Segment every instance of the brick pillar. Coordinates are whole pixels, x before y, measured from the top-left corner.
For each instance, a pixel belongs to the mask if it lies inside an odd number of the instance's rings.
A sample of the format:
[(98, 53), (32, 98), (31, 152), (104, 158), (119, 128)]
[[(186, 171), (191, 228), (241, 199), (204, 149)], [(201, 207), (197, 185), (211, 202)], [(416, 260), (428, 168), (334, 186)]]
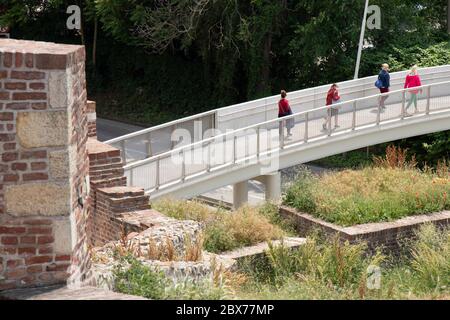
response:
[(83, 279), (89, 268), (89, 257), (87, 248), (86, 227), (89, 211), (88, 159), (86, 145), (88, 131), (86, 105), (85, 60), (85, 47), (40, 42), (0, 39), (0, 148), (1, 152), (0, 179), (0, 290), (20, 287), (49, 285), (64, 282), (70, 277), (72, 283)]

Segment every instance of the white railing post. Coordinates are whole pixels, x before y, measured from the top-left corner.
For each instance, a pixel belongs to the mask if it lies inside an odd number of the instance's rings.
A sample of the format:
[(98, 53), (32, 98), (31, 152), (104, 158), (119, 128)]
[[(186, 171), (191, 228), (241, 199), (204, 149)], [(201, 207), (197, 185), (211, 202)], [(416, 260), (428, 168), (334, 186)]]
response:
[(257, 158), (259, 162), (260, 156), (260, 127), (258, 126), (256, 131), (257, 131)]
[(186, 178), (186, 162), (185, 149), (183, 149), (182, 152), (182, 167), (181, 178), (182, 182), (184, 182)]
[(305, 125), (304, 142), (306, 143), (308, 142), (309, 134), (308, 129), (309, 131), (309, 113), (308, 111), (305, 115)]
[(352, 130), (355, 130), (356, 128), (356, 119), (357, 105), (357, 101), (354, 101), (353, 105), (352, 122)]
[(382, 109), (380, 104), (379, 104), (377, 109), (376, 124), (377, 125), (379, 125), (381, 121), (381, 111)]
[(210, 172), (211, 170), (211, 146), (212, 142), (210, 141), (207, 146), (207, 172)]
[(426, 111), (426, 115), (429, 115), (430, 111), (431, 95), (431, 86), (430, 84), (427, 88), (427, 98)]
[(235, 134), (233, 137), (233, 164), (236, 164), (237, 160), (237, 153), (236, 149), (237, 145), (237, 137)]
[(280, 137), (279, 135), (280, 141), (280, 149), (284, 149), (285, 141), (284, 133), (284, 129), (285, 121), (281, 119), (279, 122), (279, 131)]
[(131, 168), (129, 172), (130, 172), (130, 177), (129, 186), (133, 187), (134, 185), (133, 172), (134, 168)]
[(155, 190), (159, 190), (160, 186), (160, 158), (158, 157), (156, 161), (156, 166), (155, 183)]
[(327, 126), (328, 136), (331, 136), (332, 132), (332, 124), (331, 126), (332, 118), (332, 112), (331, 107), (328, 107), (327, 110)]
[(405, 109), (406, 103), (406, 91), (403, 91), (402, 94), (402, 103), (401, 118), (402, 120), (405, 119), (405, 115), (406, 111)]

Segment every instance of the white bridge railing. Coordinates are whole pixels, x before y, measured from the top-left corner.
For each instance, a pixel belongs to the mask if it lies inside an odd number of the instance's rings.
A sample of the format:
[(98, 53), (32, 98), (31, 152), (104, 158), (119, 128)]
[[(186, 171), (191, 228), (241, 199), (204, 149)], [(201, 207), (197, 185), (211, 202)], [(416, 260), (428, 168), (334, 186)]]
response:
[[(339, 127), (334, 128), (335, 120), (328, 111), (329, 107), (325, 106), (311, 110), (296, 113), (288, 117), (266, 121), (235, 130), (228, 131), (197, 142), (191, 143), (189, 129), (181, 134), (183, 143), (174, 146), (173, 150), (142, 160), (131, 163), (125, 166), (125, 172), (129, 184), (143, 187), (149, 195), (167, 187), (177, 185), (177, 188), (183, 188), (183, 183), (211, 173), (238, 165), (242, 166), (273, 161), (287, 149), (320, 141), (336, 135), (347, 135), (351, 136), (353, 132), (363, 130), (377, 126), (381, 129), (384, 124), (396, 122), (406, 123), (411, 119), (421, 118), (425, 121), (434, 114), (450, 111), (450, 80), (421, 86), (420, 88), (396, 90), (386, 94), (377, 94), (366, 97), (349, 100), (332, 106), (340, 109), (338, 120)], [(412, 90), (419, 90), (418, 96), (417, 107), (413, 104), (407, 109), (410, 96)], [(295, 125), (292, 129), (292, 137), (286, 137), (286, 124), (289, 120), (294, 121)], [(381, 97), (388, 97), (385, 110), (379, 106)]]
[[(125, 164), (130, 164), (134, 162), (154, 157), (174, 149), (177, 145), (173, 138), (173, 134), (179, 129), (187, 130), (196, 142), (204, 139), (215, 133), (214, 129), (221, 132), (243, 128), (268, 121), (277, 117), (279, 95), (213, 110), (146, 129), (107, 141), (105, 142), (120, 149)], [(288, 93), (288, 98), (294, 113), (316, 110), (307, 114), (311, 120), (321, 116), (321, 107), (324, 103), (329, 85), (317, 87)], [(379, 91), (373, 86), (377, 76), (373, 76), (356, 80), (352, 80), (339, 83), (341, 96), (347, 100), (353, 100), (376, 95)], [(432, 84), (450, 80), (450, 65), (436, 67), (419, 69), (423, 85)], [(391, 73), (391, 90), (402, 89), (406, 72)], [(371, 103), (370, 98), (365, 105), (363, 101), (359, 102), (359, 108), (370, 107)], [(347, 103), (342, 108), (342, 112), (352, 111), (352, 106)], [(401, 102), (402, 97), (395, 97), (391, 96), (389, 100), (393, 102)]]

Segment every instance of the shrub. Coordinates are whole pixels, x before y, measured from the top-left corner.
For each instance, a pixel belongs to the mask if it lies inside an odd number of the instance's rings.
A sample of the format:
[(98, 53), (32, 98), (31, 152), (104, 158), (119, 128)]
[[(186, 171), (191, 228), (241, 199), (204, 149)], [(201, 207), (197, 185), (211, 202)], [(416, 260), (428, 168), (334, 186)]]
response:
[(206, 232), (205, 249), (211, 252), (216, 253), (232, 250), (240, 247), (254, 245), (264, 241), (282, 238), (284, 234), (281, 228), (271, 223), (269, 219), (258, 211), (258, 208), (254, 208), (246, 206), (232, 213), (226, 213), (217, 217), (215, 221), (209, 225), (207, 225)]
[(254, 245), (267, 240), (279, 239), (284, 236), (283, 230), (277, 223), (286, 227), (286, 223), (277, 217), (278, 211), (276, 206), (272, 204), (268, 204), (264, 206), (255, 208), (247, 206), (233, 212), (229, 212), (221, 209), (212, 209), (197, 202), (174, 200), (167, 199), (156, 202), (152, 207), (161, 212), (171, 217), (182, 220), (191, 219), (205, 224), (204, 241), (204, 249), (214, 253), (218, 253), (231, 250), (245, 246)]
[(168, 283), (163, 273), (152, 270), (141, 263), (136, 259), (131, 257), (127, 257), (122, 259), (118, 265), (113, 270), (115, 291), (126, 294), (141, 296), (150, 299), (164, 299), (165, 288)]
[(159, 300), (168, 299), (172, 300), (176, 299), (187, 300), (214, 300), (225, 299), (228, 295), (228, 287), (222, 282), (218, 282), (207, 278), (196, 281), (188, 279), (181, 283), (174, 283), (167, 278), (163, 272), (155, 270), (142, 264), (140, 261), (133, 257), (128, 256), (123, 258), (120, 262), (113, 270), (115, 291), (121, 293), (145, 297), (145, 298)]

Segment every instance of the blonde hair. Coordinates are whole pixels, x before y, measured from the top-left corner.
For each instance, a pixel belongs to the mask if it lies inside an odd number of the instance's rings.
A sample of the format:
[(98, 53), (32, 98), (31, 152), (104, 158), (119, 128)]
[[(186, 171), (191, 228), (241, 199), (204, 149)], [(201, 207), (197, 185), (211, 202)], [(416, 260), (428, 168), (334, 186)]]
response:
[(418, 73), (418, 67), (417, 65), (413, 65), (411, 68), (410, 73), (413, 74), (417, 75)]
[(383, 63), (385, 64), (382, 64), (382, 68), (384, 68), (389, 69), (389, 65), (387, 63)]

